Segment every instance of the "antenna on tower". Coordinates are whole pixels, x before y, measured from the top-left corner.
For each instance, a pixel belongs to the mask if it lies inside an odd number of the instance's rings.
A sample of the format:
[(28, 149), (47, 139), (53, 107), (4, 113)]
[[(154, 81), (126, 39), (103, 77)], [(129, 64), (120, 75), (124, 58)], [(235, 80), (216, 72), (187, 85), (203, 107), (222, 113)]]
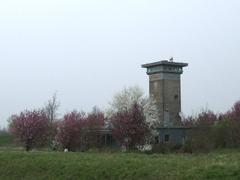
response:
[(174, 60), (174, 58), (172, 57), (168, 60), (171, 62), (175, 61)]

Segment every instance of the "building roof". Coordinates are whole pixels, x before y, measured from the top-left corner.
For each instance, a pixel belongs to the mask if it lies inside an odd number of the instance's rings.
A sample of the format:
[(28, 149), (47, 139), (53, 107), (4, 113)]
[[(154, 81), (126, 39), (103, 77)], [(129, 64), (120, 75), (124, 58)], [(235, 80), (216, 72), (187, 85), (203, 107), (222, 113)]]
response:
[(155, 63), (150, 63), (142, 65), (143, 68), (148, 68), (156, 66), (166, 66), (164, 65), (170, 66), (181, 67), (185, 67), (189, 65), (187, 63), (173, 62), (166, 60), (162, 60), (164, 61), (153, 62)]

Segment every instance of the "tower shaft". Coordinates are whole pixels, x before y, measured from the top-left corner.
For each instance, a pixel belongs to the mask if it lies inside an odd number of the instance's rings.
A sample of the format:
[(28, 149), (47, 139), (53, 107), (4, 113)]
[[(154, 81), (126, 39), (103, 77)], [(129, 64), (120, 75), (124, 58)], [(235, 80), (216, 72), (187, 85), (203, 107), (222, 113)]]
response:
[(185, 63), (179, 63), (167, 61), (160, 61), (158, 62), (142, 65), (143, 68), (147, 68), (147, 73), (149, 76), (149, 89), (150, 95), (155, 101), (158, 108), (160, 114), (159, 117), (159, 122), (160, 126), (169, 127), (176, 127), (180, 125), (181, 117), (180, 119), (181, 105), (181, 75), (183, 72), (183, 68), (189, 65)]

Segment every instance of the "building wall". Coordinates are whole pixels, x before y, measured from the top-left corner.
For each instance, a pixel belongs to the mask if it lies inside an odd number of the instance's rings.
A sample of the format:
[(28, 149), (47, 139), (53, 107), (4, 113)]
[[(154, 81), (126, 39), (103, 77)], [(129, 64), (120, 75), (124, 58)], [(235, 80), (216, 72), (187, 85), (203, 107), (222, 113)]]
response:
[(158, 73), (154, 74), (150, 74), (149, 77), (150, 90), (150, 94), (156, 101), (159, 108), (160, 116), (159, 118), (161, 126), (169, 127), (172, 126), (179, 126), (180, 124), (180, 119), (179, 114), (181, 111), (181, 89), (180, 74), (168, 73)]
[[(180, 144), (184, 144), (187, 140), (191, 138), (191, 129), (189, 128), (160, 128), (159, 130), (158, 128), (159, 136), (159, 143), (167, 143)], [(166, 136), (170, 137), (168, 141), (165, 140)]]

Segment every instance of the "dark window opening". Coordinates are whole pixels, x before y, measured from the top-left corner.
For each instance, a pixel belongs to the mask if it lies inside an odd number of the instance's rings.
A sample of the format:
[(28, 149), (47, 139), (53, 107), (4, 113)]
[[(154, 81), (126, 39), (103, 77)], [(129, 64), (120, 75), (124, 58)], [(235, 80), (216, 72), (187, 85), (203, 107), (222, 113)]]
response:
[(155, 136), (155, 144), (159, 144), (159, 137), (157, 136)]
[(180, 96), (176, 95), (175, 94), (174, 99), (178, 99), (178, 97)]
[(164, 138), (165, 143), (166, 142), (169, 142), (170, 140), (170, 135), (166, 134)]

